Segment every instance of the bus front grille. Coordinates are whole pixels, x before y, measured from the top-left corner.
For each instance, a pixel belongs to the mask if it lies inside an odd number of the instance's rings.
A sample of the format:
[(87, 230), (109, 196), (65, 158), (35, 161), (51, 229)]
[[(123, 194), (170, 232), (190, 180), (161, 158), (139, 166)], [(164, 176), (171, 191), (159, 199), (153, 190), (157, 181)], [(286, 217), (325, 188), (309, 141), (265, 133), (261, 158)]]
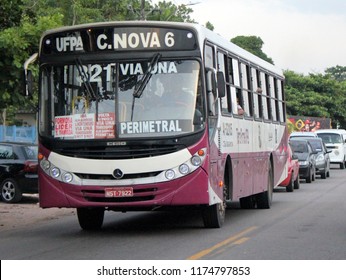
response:
[(79, 147), (77, 146), (60, 148), (55, 150), (55, 152), (65, 156), (71, 157), (91, 159), (129, 159), (150, 157), (163, 155), (175, 152), (183, 148), (179, 146), (173, 145), (167, 146), (134, 146), (112, 147)]

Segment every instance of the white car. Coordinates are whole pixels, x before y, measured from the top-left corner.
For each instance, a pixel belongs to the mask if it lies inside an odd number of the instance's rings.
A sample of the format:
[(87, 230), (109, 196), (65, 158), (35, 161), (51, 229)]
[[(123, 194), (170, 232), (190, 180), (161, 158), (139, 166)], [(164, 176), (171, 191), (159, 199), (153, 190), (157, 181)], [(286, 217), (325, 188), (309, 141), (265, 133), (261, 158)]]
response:
[(308, 138), (313, 137), (311, 138), (316, 138), (319, 136), (314, 132), (292, 132), (289, 137), (289, 139), (301, 137)]
[(318, 130), (317, 133), (318, 137), (322, 138), (323, 141), (326, 145), (328, 149), (332, 151), (330, 154), (330, 160), (331, 164), (338, 164), (340, 165), (340, 169), (345, 169), (346, 163), (346, 130), (342, 129), (326, 129), (324, 130)]

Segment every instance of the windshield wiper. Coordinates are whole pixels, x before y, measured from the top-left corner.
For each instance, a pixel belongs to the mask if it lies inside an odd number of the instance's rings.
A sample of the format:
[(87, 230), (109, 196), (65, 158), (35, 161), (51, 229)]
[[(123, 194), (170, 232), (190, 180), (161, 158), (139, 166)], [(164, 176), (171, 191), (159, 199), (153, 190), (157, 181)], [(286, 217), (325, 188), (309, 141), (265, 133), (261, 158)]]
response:
[(152, 72), (153, 68), (158, 62), (161, 57), (161, 55), (162, 54), (158, 53), (156, 54), (155, 54), (149, 64), (147, 69), (142, 78), (136, 85), (133, 94), (134, 98), (140, 98), (144, 90), (152, 75)]
[(158, 62), (161, 57), (161, 55), (162, 54), (158, 53), (154, 55), (149, 64), (148, 67), (141, 80), (136, 84), (133, 94), (132, 106), (131, 111), (131, 121), (133, 121), (133, 117), (134, 111), (135, 102), (136, 98), (140, 98), (141, 97), (146, 86), (152, 76), (152, 71), (154, 67)]

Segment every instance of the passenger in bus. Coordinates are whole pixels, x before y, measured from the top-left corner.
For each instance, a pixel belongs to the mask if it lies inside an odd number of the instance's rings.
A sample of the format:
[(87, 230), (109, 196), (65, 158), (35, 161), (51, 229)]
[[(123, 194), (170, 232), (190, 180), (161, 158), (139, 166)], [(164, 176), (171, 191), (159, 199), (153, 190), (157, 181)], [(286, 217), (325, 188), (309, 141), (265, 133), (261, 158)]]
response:
[(238, 115), (244, 115), (244, 111), (240, 104), (239, 105), (239, 100), (237, 97), (237, 107), (238, 113), (237, 111)]

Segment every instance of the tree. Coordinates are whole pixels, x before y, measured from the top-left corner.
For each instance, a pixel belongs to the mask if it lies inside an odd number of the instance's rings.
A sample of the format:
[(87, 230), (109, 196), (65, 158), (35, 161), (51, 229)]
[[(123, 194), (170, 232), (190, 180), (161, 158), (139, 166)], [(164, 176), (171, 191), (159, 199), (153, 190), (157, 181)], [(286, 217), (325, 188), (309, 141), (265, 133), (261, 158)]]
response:
[(20, 0), (14, 0), (10, 1), (6, 0), (1, 0), (0, 5), (0, 31), (7, 28), (13, 27), (18, 25), (20, 21), (22, 12), (22, 1)]
[(39, 41), (42, 33), (48, 28), (53, 28), (62, 25), (62, 14), (56, 14), (51, 17), (40, 17), (33, 20), (33, 19), (24, 14), (18, 26), (11, 27), (3, 30), (0, 33), (0, 100), (0, 109), (1, 111), (6, 108), (13, 108), (14, 112), (17, 108), (26, 109), (31, 109), (37, 105), (37, 95), (32, 99), (25, 98), (22, 94), (23, 90), (23, 65), (26, 59), (30, 57), (33, 53), (38, 52)]
[(206, 28), (212, 31), (214, 30), (214, 28), (213, 24), (208, 21), (206, 24)]
[(188, 5), (182, 4), (177, 6), (173, 3), (169, 1), (168, 2), (164, 1), (160, 1), (159, 3), (154, 5), (152, 8), (153, 13), (149, 14), (147, 19), (150, 20), (166, 21), (183, 22), (193, 22), (193, 21), (190, 16), (190, 15), (193, 11)]
[[(22, 79), (23, 65), (26, 59), (34, 53), (38, 52), (39, 41), (42, 33), (48, 29), (59, 27), (65, 25), (70, 25), (102, 21), (133, 20), (138, 19), (138, 12), (142, 14), (142, 7), (146, 11), (148, 20), (164, 20), (193, 22), (189, 15), (193, 10), (186, 5), (181, 5), (177, 6), (171, 2), (162, 1), (154, 5), (150, 1), (134, 0), (17, 0), (10, 0), (12, 1), (1, 0), (0, 11), (0, 106), (0, 111), (6, 108), (10, 111), (15, 111), (19, 108), (29, 108), (36, 107), (37, 101), (37, 92), (32, 99), (23, 97), (22, 93), (23, 89)], [(37, 66), (31, 66), (36, 77), (38, 72)]]
[(346, 82), (341, 83), (334, 79), (333, 80), (329, 74), (310, 74), (306, 76), (287, 70), (284, 73), (286, 80), (285, 90), (287, 105), (287, 114), (291, 115), (295, 115), (319, 117), (326, 117), (331, 118), (333, 127), (341, 126), (342, 127), (346, 127), (346, 98), (345, 94), (346, 90)]
[(262, 50), (263, 44), (264, 44), (263, 40), (259, 37), (255, 36), (238, 36), (236, 37), (231, 39), (231, 42), (246, 50), (255, 55), (272, 64), (274, 64), (273, 60), (265, 54)]
[(346, 81), (346, 66), (342, 66), (336, 65), (338, 66), (327, 68), (325, 71), (325, 73), (330, 74), (332, 78), (340, 82), (345, 81)]

